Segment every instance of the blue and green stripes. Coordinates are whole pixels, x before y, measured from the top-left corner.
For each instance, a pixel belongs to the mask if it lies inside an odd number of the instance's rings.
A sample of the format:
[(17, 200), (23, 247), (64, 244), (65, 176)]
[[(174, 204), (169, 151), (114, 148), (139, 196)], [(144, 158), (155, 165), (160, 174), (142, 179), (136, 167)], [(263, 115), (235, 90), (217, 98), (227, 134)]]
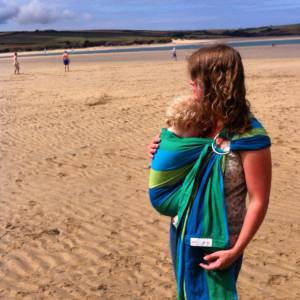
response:
[[(212, 151), (213, 139), (205, 138), (181, 138), (163, 128), (161, 135), (161, 142), (158, 150), (152, 162), (149, 181), (149, 194), (152, 205), (161, 214), (174, 217), (178, 215), (177, 239), (176, 272), (178, 300), (237, 300), (235, 279), (233, 275), (233, 267), (223, 271), (206, 271), (199, 266), (205, 254), (228, 248), (229, 241), (223, 182), (224, 166), (224, 157)], [(253, 117), (251, 121), (252, 128), (244, 134), (232, 136), (230, 143), (231, 151), (256, 150), (271, 146), (270, 139), (259, 122)], [(191, 239), (196, 240), (206, 239), (210, 241), (210, 245), (198, 247), (191, 244)]]

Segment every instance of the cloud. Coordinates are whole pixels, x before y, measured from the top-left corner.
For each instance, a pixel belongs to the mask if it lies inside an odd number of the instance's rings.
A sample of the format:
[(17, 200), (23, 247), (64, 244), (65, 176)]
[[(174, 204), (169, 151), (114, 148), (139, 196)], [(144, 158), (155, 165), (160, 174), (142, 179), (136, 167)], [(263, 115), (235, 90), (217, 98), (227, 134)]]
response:
[[(49, 24), (54, 23), (58, 21), (65, 20), (78, 20), (78, 16), (74, 12), (67, 8), (62, 7), (59, 3), (52, 2), (51, 4), (45, 0), (28, 0), (25, 4), (17, 6), (15, 3), (15, 6), (6, 4), (6, 10), (4, 15), (2, 8), (0, 15), (4, 21), (5, 20), (14, 19), (17, 23), (22, 25), (39, 24)], [(92, 15), (86, 12), (81, 16), (85, 21), (89, 21), (92, 19)], [(0, 0), (0, 5), (2, 1), (4, 3), (8, 3), (8, 0)]]
[(48, 3), (41, 0), (31, 0), (26, 3), (22, 5), (17, 5), (16, 1), (0, 0), (0, 24), (8, 23), (11, 19), (21, 25), (38, 24), (48, 24), (53, 23), (60, 20), (72, 20), (76, 19), (76, 15), (72, 11), (68, 9), (53, 5), (52, 6)]
[(76, 16), (73, 12), (68, 9), (64, 9), (62, 12), (61, 16), (58, 16), (58, 18), (63, 17), (61, 18), (68, 19), (75, 19), (76, 17)]
[(6, 1), (2, 1), (0, 0), (0, 8), (1, 6), (0, 13), (0, 24), (4, 24), (5, 23), (11, 19), (17, 16), (19, 12), (19, 8), (17, 6), (13, 5)]
[(91, 21), (93, 17), (92, 16), (92, 15), (88, 13), (84, 13), (83, 15), (83, 19), (86, 21)]
[(47, 24), (55, 22), (61, 19), (71, 19), (75, 17), (75, 16), (70, 10), (52, 6), (52, 7), (45, 3), (39, 0), (31, 0), (30, 2), (21, 6), (18, 14), (15, 20), (20, 24), (26, 25), (29, 24)]

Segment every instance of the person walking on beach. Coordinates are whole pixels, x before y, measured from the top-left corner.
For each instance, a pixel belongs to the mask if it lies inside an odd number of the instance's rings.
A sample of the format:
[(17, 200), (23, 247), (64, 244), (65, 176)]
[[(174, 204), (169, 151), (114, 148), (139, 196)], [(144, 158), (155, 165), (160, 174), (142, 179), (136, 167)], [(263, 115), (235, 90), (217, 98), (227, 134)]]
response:
[(65, 68), (65, 72), (66, 72), (68, 71), (69, 73), (69, 68), (70, 62), (69, 55), (67, 51), (64, 51), (63, 58), (63, 63)]
[(20, 64), (18, 58), (18, 54), (16, 51), (13, 56), (14, 73), (15, 74), (19, 74), (20, 72)]
[[(150, 155), (152, 159), (149, 182), (149, 194), (152, 205), (160, 213), (171, 217), (170, 232), (170, 242), (171, 254), (176, 277), (178, 300), (238, 300), (236, 285), (243, 258), (243, 252), (254, 236), (264, 219), (268, 206), (271, 182), (271, 156), (270, 151), (271, 141), (262, 125), (250, 111), (250, 104), (246, 98), (243, 64), (239, 52), (226, 45), (215, 45), (197, 50), (188, 58), (188, 68), (191, 81), (192, 97), (178, 101), (173, 106), (167, 120), (168, 129), (162, 129), (161, 135), (153, 140), (150, 145)], [(248, 192), (249, 205), (246, 210), (246, 196)]]
[(172, 50), (172, 58), (173, 60), (177, 60), (177, 56), (176, 47), (174, 46)]

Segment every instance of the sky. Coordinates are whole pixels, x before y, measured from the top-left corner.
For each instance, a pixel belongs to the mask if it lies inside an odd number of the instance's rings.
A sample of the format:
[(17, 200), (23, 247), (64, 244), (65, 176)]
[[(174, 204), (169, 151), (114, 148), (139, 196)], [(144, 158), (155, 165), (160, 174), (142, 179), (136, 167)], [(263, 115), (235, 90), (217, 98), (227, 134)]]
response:
[(215, 0), (102, 0), (91, 1), (87, 0), (0, 0), (0, 31), (41, 30), (49, 29), (62, 30), (102, 29), (129, 29), (170, 30), (181, 30), (241, 28), (300, 23), (300, 0), (244, 0), (239, 1)]

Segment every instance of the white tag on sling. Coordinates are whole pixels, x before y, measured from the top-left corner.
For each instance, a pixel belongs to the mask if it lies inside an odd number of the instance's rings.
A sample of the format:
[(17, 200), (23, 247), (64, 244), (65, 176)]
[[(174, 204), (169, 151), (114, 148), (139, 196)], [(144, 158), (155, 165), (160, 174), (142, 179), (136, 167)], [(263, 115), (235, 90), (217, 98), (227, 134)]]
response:
[(177, 229), (178, 223), (178, 215), (176, 215), (176, 216), (172, 218), (172, 223)]
[(190, 238), (190, 244), (191, 246), (200, 247), (212, 247), (212, 239), (210, 238)]

